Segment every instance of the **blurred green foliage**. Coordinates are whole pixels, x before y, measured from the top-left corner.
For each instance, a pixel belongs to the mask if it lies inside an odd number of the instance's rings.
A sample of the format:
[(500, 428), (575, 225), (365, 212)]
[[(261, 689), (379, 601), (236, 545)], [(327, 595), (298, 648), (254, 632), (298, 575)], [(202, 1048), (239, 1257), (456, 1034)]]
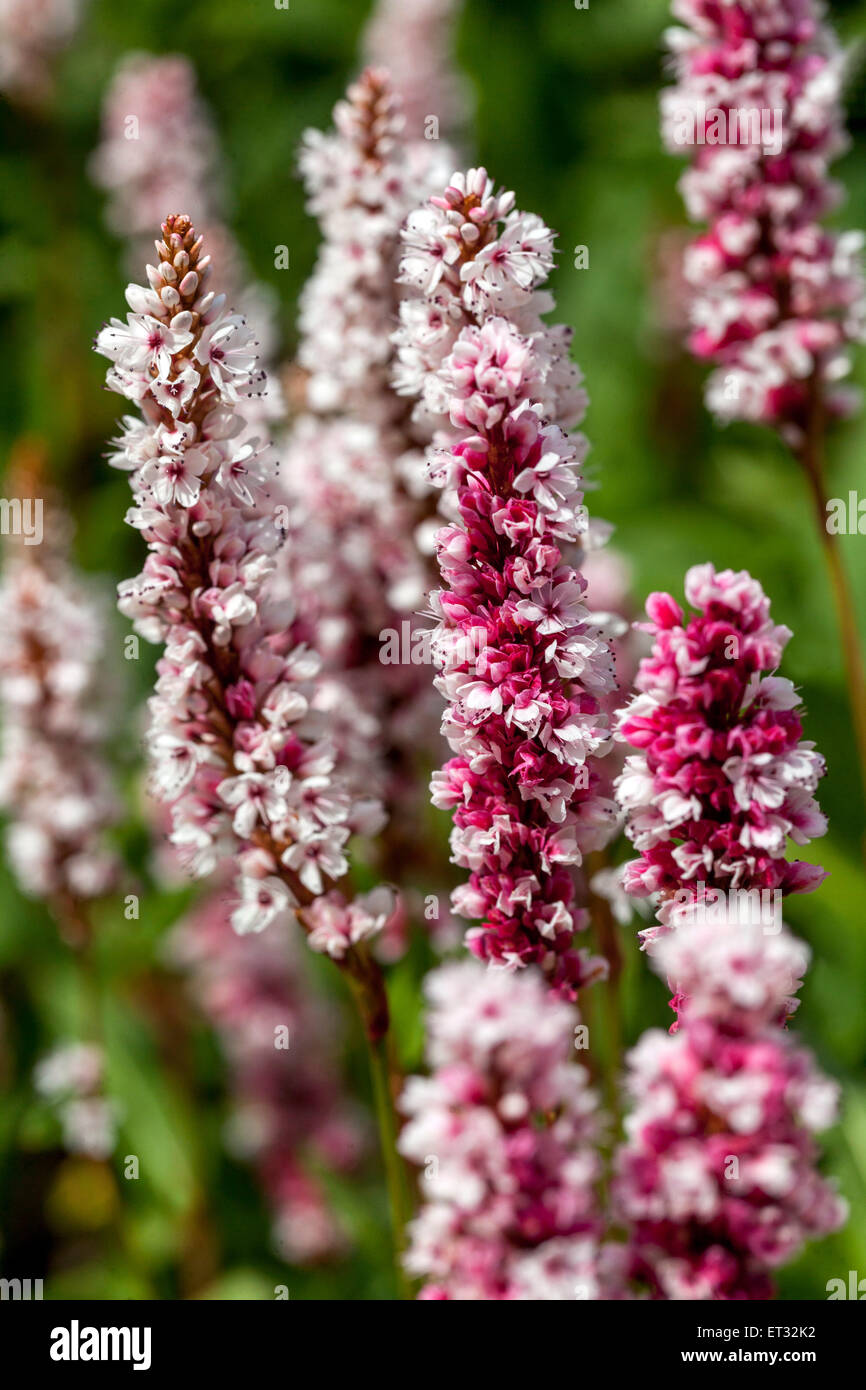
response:
[[(776, 619), (794, 629), (786, 670), (804, 691), (809, 735), (826, 755), (830, 769), (821, 793), (832, 829), (811, 851), (832, 873), (818, 894), (792, 904), (790, 922), (815, 951), (796, 1026), (845, 1089), (844, 1119), (826, 1142), (826, 1169), (837, 1175), (853, 1211), (846, 1230), (807, 1253), (782, 1275), (783, 1297), (822, 1298), (827, 1278), (866, 1271), (866, 1009), (864, 822), (833, 611), (803, 482), (783, 448), (766, 432), (744, 427), (718, 430), (701, 405), (702, 375), (660, 330), (659, 238), (685, 221), (676, 185), (680, 167), (661, 150), (656, 116), (667, 0), (595, 0), (579, 12), (569, 0), (467, 0), (457, 52), (477, 101), (469, 155), (559, 231), (558, 317), (571, 324), (592, 402), (587, 425), (598, 483), (594, 510), (616, 523), (616, 545), (633, 563), (635, 595), (660, 587), (681, 593), (684, 570), (700, 560), (751, 569), (772, 597)], [(38, 115), (0, 103), (0, 330), (7, 345), (0, 381), (0, 435), (3, 457), (21, 434), (42, 436), (77, 523), (76, 558), (110, 585), (138, 569), (138, 537), (123, 524), (128, 484), (101, 461), (120, 403), (102, 390), (104, 364), (88, 350), (96, 330), (123, 305), (122, 247), (105, 232), (103, 198), (88, 181), (87, 162), (97, 141), (101, 97), (120, 57), (130, 50), (186, 53), (194, 62), (225, 151), (233, 228), (255, 274), (279, 294), (285, 356), (292, 355), (297, 294), (312, 266), (317, 240), (295, 173), (295, 153), (304, 127), (324, 126), (356, 63), (357, 39), (369, 6), (352, 0), (294, 0), (286, 11), (265, 0), (152, 0), (141, 6), (94, 0), (80, 34), (58, 62), (55, 101)], [(5, 1093), (0, 1111), (0, 1201), (7, 1242), (50, 1276), (49, 1296), (149, 1298), (183, 1294), (210, 1246), (217, 1252), (203, 1297), (272, 1298), (275, 1284), (288, 1283), (292, 1297), (373, 1298), (392, 1294), (384, 1198), (374, 1162), (356, 1180), (326, 1179), (355, 1237), (355, 1252), (335, 1268), (288, 1272), (268, 1251), (267, 1217), (249, 1174), (223, 1154), (219, 1137), (225, 1106), (219, 1051), (202, 1023), (190, 1037), (192, 1091), (160, 1050), (141, 999), (143, 976), (159, 991), (177, 988), (159, 964), (160, 942), (189, 895), (157, 893), (150, 882), (137, 772), (138, 708), (151, 680), (152, 654), (124, 664), (117, 626), (117, 665), (126, 669), (128, 722), (116, 740), (130, 805), (123, 846), (143, 888), (141, 921), (107, 911), (93, 965), (114, 1088), (126, 1098), (121, 1151), (142, 1155), (142, 1181), (99, 1188), (93, 1176), (60, 1159), (50, 1121), (32, 1101), (32, 1063), (52, 1042), (73, 1035), (92, 1006), (44, 911), (22, 899), (5, 870), (0, 871), (0, 975), (6, 1000)], [(853, 147), (837, 168), (849, 194), (839, 225), (866, 226), (866, 84), (857, 65), (848, 94)], [(417, 1065), (421, 1044), (417, 985), (430, 956), (421, 944), (390, 975), (403, 1060)], [(629, 1041), (646, 1025), (666, 1023), (664, 994), (624, 932)], [(831, 491), (838, 496), (862, 484), (866, 415), (831, 439)], [(865, 0), (835, 0), (832, 16), (846, 41), (866, 34)], [(842, 541), (865, 627), (866, 540), (849, 536)], [(367, 1085), (361, 1042), (348, 1019), (347, 1071), (363, 1094)], [(290, 270), (274, 269), (274, 247), (290, 248)], [(578, 245), (589, 247), (589, 268), (572, 267)], [(859, 355), (857, 379), (866, 380), (866, 354)]]

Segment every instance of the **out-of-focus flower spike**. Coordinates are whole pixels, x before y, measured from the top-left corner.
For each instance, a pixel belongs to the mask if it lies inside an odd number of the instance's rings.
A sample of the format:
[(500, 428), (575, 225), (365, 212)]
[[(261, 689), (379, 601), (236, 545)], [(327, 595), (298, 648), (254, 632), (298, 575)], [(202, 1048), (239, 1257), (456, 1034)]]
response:
[(390, 876), (417, 854), (424, 835), (417, 791), (419, 758), (435, 759), (438, 751), (438, 708), (423, 647), (425, 625), (420, 615), (429, 586), (428, 559), (418, 547), (418, 529), (430, 509), (429, 487), (422, 482), (424, 433), (412, 425), (405, 402), (391, 389), (392, 348), (389, 339), (402, 291), (395, 283), (400, 228), (409, 210), (444, 180), (449, 158), (442, 143), (410, 138), (387, 71), (368, 68), (334, 109), (334, 130), (306, 133), (300, 158), (310, 210), (320, 222), (322, 242), (314, 271), (301, 296), (298, 366), (288, 392), (301, 408), (286, 442), (280, 480), (288, 502), (290, 542), (282, 553), (288, 581), (297, 599), (296, 635), (319, 650), (324, 666), (316, 700), (328, 711), (343, 767), (357, 786), (381, 794), (391, 814), (383, 845), (383, 870)]
[(0, 90), (26, 105), (41, 107), (51, 98), (54, 87), (54, 67), (57, 56), (71, 41), (80, 23), (86, 0), (12, 0), (2, 0), (0, 7)]
[(106, 841), (106, 832), (120, 815), (106, 761), (105, 662), (108, 618), (95, 590), (73, 568), (68, 558), (69, 526), (46, 485), (40, 447), (23, 443), (17, 450), (6, 482), (10, 524), (0, 591), (0, 701), (3, 731), (0, 759), (0, 806), (8, 817), (6, 844), (11, 866), (24, 892), (47, 902), (65, 935), (77, 946), (87, 934), (78, 906), (109, 891), (117, 880), (118, 860)]
[(465, 123), (470, 102), (467, 85), (455, 70), (453, 59), (454, 32), (462, 6), (461, 0), (378, 0), (364, 33), (363, 45), (369, 64), (388, 70), (401, 103), (409, 139), (438, 139), (440, 133), (451, 138)]
[(272, 1212), (274, 1247), (289, 1263), (305, 1265), (340, 1254), (347, 1240), (314, 1168), (319, 1164), (345, 1172), (353, 1167), (365, 1144), (359, 1119), (340, 1090), (336, 1052), (337, 1022), (315, 996), (295, 943), (273, 924), (257, 935), (241, 937), (231, 929), (230, 910), (223, 896), (213, 891), (182, 921), (171, 937), (170, 958), (188, 972), (193, 997), (218, 1034), (227, 1063), (232, 1107), (226, 1142), (235, 1154), (253, 1165)]
[(537, 976), (484, 968), (469, 960), (440, 967), (426, 980), (429, 1077), (410, 1077), (400, 1105), (408, 1119), (400, 1138), (400, 1150), (421, 1168), (422, 1210), (411, 1226), (406, 1265), (409, 1273), (426, 1281), (419, 1297), (428, 1300), (566, 1300), (623, 1297), (615, 1253), (600, 1249), (601, 1224), (594, 1187), (600, 1173), (596, 1103), (584, 1068), (574, 1064), (575, 1010), (551, 996)]
[(835, 1122), (839, 1087), (821, 1074), (813, 1058), (781, 1026), (808, 962), (808, 951), (783, 929), (773, 932), (736, 909), (722, 920), (682, 922), (658, 943), (652, 964), (688, 1000), (680, 1027), (673, 1036), (656, 1029), (646, 1032), (630, 1055), (626, 1079), (633, 1106), (625, 1121), (626, 1137), (617, 1154), (613, 1197), (615, 1218), (627, 1228), (627, 1273), (635, 1288), (655, 1298), (681, 1300), (760, 1300), (774, 1297), (773, 1272), (796, 1256), (803, 1244), (838, 1229), (845, 1222), (846, 1205), (818, 1171), (815, 1135)]

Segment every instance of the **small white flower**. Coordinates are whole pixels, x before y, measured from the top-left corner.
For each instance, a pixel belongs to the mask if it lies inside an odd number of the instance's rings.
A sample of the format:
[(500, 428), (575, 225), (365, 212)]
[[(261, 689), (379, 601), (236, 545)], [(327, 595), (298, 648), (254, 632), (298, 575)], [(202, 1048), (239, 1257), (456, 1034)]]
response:
[(349, 831), (342, 827), (328, 829), (290, 846), (282, 855), (282, 863), (297, 873), (302, 884), (317, 897), (324, 891), (324, 876), (336, 881), (348, 871), (348, 862), (341, 849), (349, 837)]
[(235, 582), (227, 587), (211, 604), (211, 615), (215, 623), (214, 640), (218, 646), (226, 646), (231, 639), (232, 627), (245, 626), (254, 620), (258, 611), (255, 599), (247, 593), (240, 582)]
[(96, 342), (96, 350), (116, 363), (117, 367), (132, 372), (146, 372), (155, 367), (160, 374), (168, 374), (173, 356), (191, 343), (193, 335), (188, 331), (179, 331), (149, 314), (131, 314), (127, 316), (127, 324), (115, 318), (99, 332)]
[(242, 839), (248, 839), (257, 823), (267, 824), (279, 821), (286, 814), (287, 804), (283, 792), (279, 790), (273, 774), (245, 773), (237, 777), (225, 779), (218, 784), (217, 791), (224, 803), (234, 809), (233, 830)]
[(223, 461), (217, 473), (217, 482), (229, 492), (234, 494), (244, 505), (252, 506), (256, 498), (252, 487), (261, 483), (262, 479), (261, 469), (257, 465), (262, 459), (262, 452), (259, 448), (257, 439), (244, 444), (229, 458)]
[(177, 417), (193, 397), (199, 382), (199, 375), (190, 362), (184, 362), (173, 377), (159, 375), (151, 384), (152, 393), (159, 404), (170, 411), (173, 416)]
[(154, 778), (160, 799), (172, 800), (188, 785), (194, 775), (199, 760), (196, 748), (189, 738), (182, 738), (167, 730), (160, 730), (152, 737), (151, 754), (154, 771)]
[(241, 902), (232, 914), (232, 927), (240, 935), (261, 932), (291, 907), (296, 906), (296, 901), (284, 882), (275, 876), (268, 876), (260, 879), (244, 876), (240, 878)]
[(253, 336), (241, 315), (232, 315), (218, 320), (207, 327), (195, 347), (195, 357), (201, 364), (210, 366), (210, 374), (224, 401), (235, 402), (250, 384), (257, 362)]
[(190, 508), (197, 502), (201, 488), (201, 477), (208, 465), (208, 458), (202, 450), (193, 448), (164, 454), (143, 464), (138, 476), (141, 485), (152, 493), (156, 500), (164, 505), (174, 504)]

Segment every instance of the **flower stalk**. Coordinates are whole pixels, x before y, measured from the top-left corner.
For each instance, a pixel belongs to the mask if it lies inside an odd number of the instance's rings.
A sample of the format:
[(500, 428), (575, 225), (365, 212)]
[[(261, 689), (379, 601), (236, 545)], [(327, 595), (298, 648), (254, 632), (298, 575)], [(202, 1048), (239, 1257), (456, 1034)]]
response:
[(841, 96), (848, 60), (816, 0), (746, 0), (722, 7), (709, 0), (675, 0), (674, 11), (683, 26), (670, 29), (668, 39), (676, 81), (662, 95), (663, 132), (669, 149), (691, 160), (680, 186), (691, 218), (709, 224), (685, 252), (684, 273), (690, 299), (690, 348), (696, 357), (715, 364), (707, 385), (707, 404), (722, 421), (746, 420), (776, 429), (805, 471), (837, 612), (863, 794), (866, 798), (866, 683), (863, 652), (851, 590), (835, 535), (828, 531), (823, 456), (826, 427), (831, 420), (851, 416), (860, 406), (858, 393), (842, 383), (850, 370), (851, 346), (866, 337), (866, 296), (862, 266), (862, 233), (829, 231), (821, 222), (839, 201), (839, 188), (830, 177), (829, 166), (847, 147)]
[(866, 798), (866, 675), (855, 601), (850, 579), (845, 565), (838, 534), (827, 526), (829, 515), (824, 453), (825, 433), (824, 414), (820, 392), (814, 389), (807, 431), (795, 450), (809, 487), (820, 544), (826, 567), (838, 623), (863, 796)]
[(245, 431), (241, 405), (264, 388), (251, 333), (240, 315), (226, 313), (224, 297), (210, 290), (211, 262), (187, 215), (172, 215), (162, 225), (156, 265), (147, 267), (148, 286), (129, 286), (127, 321), (114, 320), (97, 336), (96, 349), (112, 361), (107, 384), (141, 406), (142, 418), (126, 417), (111, 462), (130, 473), (134, 504), (127, 517), (149, 546), (143, 573), (120, 586), (120, 607), (146, 639), (166, 644), (150, 706), (149, 746), (155, 795), (169, 807), (172, 844), (193, 877), (206, 877), (228, 857), (236, 863), (238, 904), (231, 917), (238, 932), (259, 931), (294, 914), (315, 948), (326, 950), (350, 983), (368, 1042), (374, 1048), (389, 1030), (385, 978), (364, 944), (384, 924), (384, 914), (344, 900), (333, 887), (349, 868), (344, 849), (352, 833), (373, 832), (381, 824), (380, 808), (366, 797), (352, 797), (337, 776), (325, 720), (312, 706), (318, 659), (308, 648), (291, 644), (292, 597), (274, 596), (267, 587), (282, 538), (271, 448)]

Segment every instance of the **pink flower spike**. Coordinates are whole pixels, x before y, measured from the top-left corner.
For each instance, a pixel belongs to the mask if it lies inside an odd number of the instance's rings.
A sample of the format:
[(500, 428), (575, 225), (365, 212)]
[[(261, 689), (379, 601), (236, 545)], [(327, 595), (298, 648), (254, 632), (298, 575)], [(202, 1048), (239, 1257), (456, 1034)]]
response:
[(708, 226), (685, 253), (683, 268), (691, 330), (688, 343), (694, 355), (715, 365), (706, 390), (707, 405), (722, 421), (747, 420), (774, 425), (796, 449), (803, 443), (816, 393), (826, 414), (843, 417), (858, 408), (857, 393), (839, 383), (850, 369), (850, 345), (866, 338), (866, 296), (861, 262), (863, 234), (830, 232), (820, 223), (839, 200), (828, 167), (846, 148), (841, 97), (848, 59), (824, 21), (821, 0), (747, 0), (721, 5), (715, 0), (675, 0), (673, 10), (682, 27), (670, 28), (667, 37), (676, 82), (662, 93), (662, 128), (667, 148), (690, 161), (679, 185), (691, 218)]
[[(149, 267), (150, 285), (158, 294), (181, 283), (171, 327), (160, 326), (159, 344), (140, 345), (156, 320), (134, 325), (131, 348), (107, 331), (98, 346), (108, 357), (154, 351), (160, 358), (160, 374), (150, 380), (141, 421), (128, 416), (112, 462), (127, 469), (136, 503), (129, 516), (149, 548), (142, 575), (121, 587), (121, 608), (146, 639), (164, 642), (148, 737), (155, 793), (170, 809), (172, 843), (192, 875), (204, 878), (229, 856), (237, 867), (238, 904), (231, 917), (237, 932), (257, 933), (292, 909), (307, 907), (349, 868), (343, 851), (355, 823), (353, 799), (335, 776), (333, 751), (322, 739), (323, 720), (311, 710), (317, 657), (287, 632), (285, 598), (268, 591), (282, 537), (269, 499), (273, 461), (251, 441), (235, 442), (245, 424), (233, 407), (252, 390), (258, 371), (250, 333), (241, 316), (215, 313), (207, 324), (196, 307), (210, 277), (210, 262), (187, 216), (168, 217), (157, 245), (159, 267)], [(372, 1031), (388, 1026), (379, 979), (365, 962)], [(358, 821), (374, 822), (368, 797), (357, 803)], [(362, 969), (349, 954), (344, 967)]]
[(686, 595), (698, 611), (688, 618), (668, 595), (652, 595), (646, 607), (651, 621), (642, 625), (653, 637), (652, 651), (640, 664), (635, 682), (636, 694), (618, 715), (618, 739), (642, 751), (629, 757), (615, 787), (626, 821), (626, 832), (640, 855), (624, 867), (624, 887), (629, 894), (656, 899), (660, 923), (641, 933), (648, 948), (680, 916), (713, 895), (766, 895), (771, 900), (816, 887), (823, 871), (785, 858), (788, 838), (801, 845), (824, 833), (827, 824), (813, 795), (825, 770), (823, 758), (802, 737), (799, 699), (790, 682), (774, 674), (791, 632), (772, 622), (768, 598), (748, 572), (718, 571), (707, 564), (693, 567), (686, 576)]
[[(585, 607), (578, 544), (587, 527), (579, 472), (586, 441), (565, 431), (585, 405), (577, 372), (567, 360), (568, 335), (540, 318), (550, 301), (537, 293), (552, 263), (553, 235), (536, 217), (513, 210), (513, 194), (497, 194), (484, 169), (454, 175), (445, 192), (408, 217), (400, 279), (417, 291), (401, 302), (395, 379), (401, 392), (420, 395), (416, 416), (439, 421), (435, 448), (428, 453), (430, 480), (446, 491), (444, 510), (456, 521), (438, 531), (436, 546), (443, 587), (431, 595), (438, 688), (448, 704), (442, 729), (455, 755), (433, 782), (434, 803), (453, 812), (452, 855), (469, 874), (469, 883), (454, 894), (454, 910), (482, 921), (466, 938), (471, 950), (482, 959), (512, 968), (540, 965), (554, 990), (570, 998), (600, 969), (573, 945), (582, 914), (575, 902), (574, 870), (614, 831), (615, 808), (601, 793), (596, 761), (610, 746), (599, 702), (614, 686), (611, 649)], [(464, 248), (458, 260), (449, 255), (455, 228)], [(424, 266), (436, 266), (433, 290)]]

